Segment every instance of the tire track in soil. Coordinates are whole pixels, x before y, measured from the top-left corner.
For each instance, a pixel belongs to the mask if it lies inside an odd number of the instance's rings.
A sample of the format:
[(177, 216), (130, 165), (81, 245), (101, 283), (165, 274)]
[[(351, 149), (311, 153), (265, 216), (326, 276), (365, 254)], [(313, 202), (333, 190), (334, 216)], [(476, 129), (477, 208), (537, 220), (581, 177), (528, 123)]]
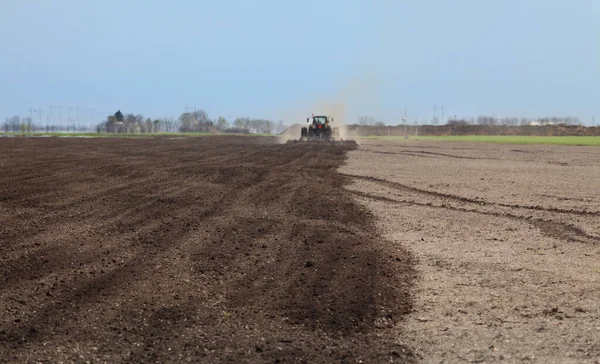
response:
[(569, 209), (565, 209), (550, 207), (512, 204), (507, 204), (473, 199), (461, 196), (417, 188), (375, 177), (347, 174), (347, 176), (354, 178), (377, 183), (394, 189), (408, 191), (425, 195), (467, 203), (482, 205), (488, 205), (497, 206), (515, 209), (521, 209), (559, 213), (570, 214), (585, 216), (600, 216), (600, 211), (593, 211)]
[[(11, 162), (10, 187), (0, 179), (0, 219), (7, 222), (0, 234), (0, 356), (14, 361), (47, 360), (55, 361), (170, 362), (191, 360), (197, 362), (411, 362), (411, 350), (399, 343), (401, 336), (397, 323), (412, 309), (410, 292), (415, 275), (411, 256), (404, 250), (386, 251), (370, 212), (357, 203), (344, 187), (351, 179), (335, 171), (345, 160), (348, 147), (267, 145), (252, 138), (216, 137), (173, 140), (162, 138), (140, 140), (84, 139), (8, 139), (0, 141), (4, 153), (0, 162)], [(44, 155), (44, 163), (27, 164), (38, 155)], [(20, 175), (27, 181), (18, 184)]]
[[(452, 154), (427, 151), (410, 150), (397, 152), (383, 151), (362, 148), (361, 150), (362, 152), (378, 154), (391, 155), (402, 155), (418, 157), (423, 158), (434, 158), (438, 156), (446, 157), (454, 159), (481, 160), (485, 160), (506, 161), (506, 159), (491, 157), (478, 157), (464, 156)], [(543, 163), (554, 165), (561, 166), (570, 166), (567, 162), (548, 161)], [(454, 149), (460, 149), (473, 150), (473, 148), (451, 148)], [(522, 162), (535, 162), (532, 160), (519, 160)], [(525, 151), (514, 150), (510, 150), (513, 152), (523, 152)], [(528, 153), (535, 153), (530, 151), (525, 152)], [(538, 152), (544, 152), (543, 150)], [(416, 146), (413, 148), (417, 148)]]
[[(570, 241), (586, 244), (600, 245), (600, 237), (594, 236), (573, 225), (551, 220), (529, 217), (525, 217), (506, 212), (482, 211), (477, 209), (473, 209), (442, 204), (437, 205), (431, 202), (419, 202), (411, 200), (399, 200), (358, 191), (350, 191), (356, 196), (393, 204), (397, 204), (414, 205), (439, 209), (443, 209), (468, 213), (474, 213), (491, 216), (506, 218), (530, 224), (537, 228), (545, 236), (569, 242)], [(486, 205), (489, 203), (482, 203), (474, 199), (472, 204), (482, 205)], [(459, 201), (464, 202), (461, 197)], [(447, 195), (441, 194), (445, 197)]]
[(500, 158), (488, 158), (476, 157), (462, 156), (444, 153), (433, 152), (427, 151), (406, 151), (398, 152), (376, 151), (368, 149), (361, 149), (362, 152), (366, 152), (378, 154), (401, 155), (406, 155), (420, 157), (426, 157), (424, 158), (432, 157), (441, 156), (458, 159), (481, 160), (500, 160)]

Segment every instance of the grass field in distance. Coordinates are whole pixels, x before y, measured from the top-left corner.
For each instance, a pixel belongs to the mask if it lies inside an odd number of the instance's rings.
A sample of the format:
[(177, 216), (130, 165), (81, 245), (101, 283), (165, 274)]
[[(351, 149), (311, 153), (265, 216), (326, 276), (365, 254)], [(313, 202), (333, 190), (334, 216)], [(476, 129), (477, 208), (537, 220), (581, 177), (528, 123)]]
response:
[[(410, 136), (408, 141), (422, 140), (445, 141), (468, 142), (487, 142), (494, 143), (517, 144), (545, 144), (568, 145), (600, 146), (600, 136), (506, 136), (484, 135), (467, 135), (465, 136)], [(376, 139), (386, 141), (402, 141), (407, 140), (402, 136), (373, 136), (364, 138), (369, 139)]]

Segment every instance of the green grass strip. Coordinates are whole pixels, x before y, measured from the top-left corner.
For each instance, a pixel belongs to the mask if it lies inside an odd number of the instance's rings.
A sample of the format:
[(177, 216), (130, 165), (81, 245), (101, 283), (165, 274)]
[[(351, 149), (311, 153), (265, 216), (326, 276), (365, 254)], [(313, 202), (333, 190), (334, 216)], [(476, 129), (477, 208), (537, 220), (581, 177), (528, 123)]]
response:
[(365, 137), (365, 139), (373, 139), (385, 141), (416, 141), (421, 140), (444, 141), (469, 142), (483, 142), (492, 143), (515, 144), (540, 144), (563, 145), (599, 146), (600, 146), (600, 136), (507, 136), (485, 135), (467, 135), (465, 136), (412, 136), (406, 139), (402, 136), (373, 136)]

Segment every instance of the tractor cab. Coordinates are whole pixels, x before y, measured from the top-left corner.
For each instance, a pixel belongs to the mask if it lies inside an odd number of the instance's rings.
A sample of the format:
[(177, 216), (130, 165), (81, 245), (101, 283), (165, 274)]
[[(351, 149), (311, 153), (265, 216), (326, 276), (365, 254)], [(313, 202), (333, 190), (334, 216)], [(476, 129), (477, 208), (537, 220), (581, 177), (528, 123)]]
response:
[(328, 125), (329, 123), (333, 122), (333, 118), (332, 117), (322, 116), (313, 116), (308, 118), (307, 119), (307, 123), (311, 123), (311, 120), (313, 126), (318, 128), (322, 128), (324, 125)]

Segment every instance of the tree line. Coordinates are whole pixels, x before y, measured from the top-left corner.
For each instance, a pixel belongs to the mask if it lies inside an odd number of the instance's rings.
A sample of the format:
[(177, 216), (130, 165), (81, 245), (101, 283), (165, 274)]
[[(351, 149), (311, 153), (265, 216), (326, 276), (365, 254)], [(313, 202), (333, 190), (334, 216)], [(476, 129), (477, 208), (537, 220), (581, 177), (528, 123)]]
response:
[(141, 133), (208, 132), (262, 134), (278, 134), (284, 131), (287, 126), (281, 121), (276, 122), (261, 118), (239, 117), (230, 120), (221, 116), (212, 120), (204, 110), (183, 113), (178, 117), (148, 118), (141, 114), (124, 113), (119, 110), (95, 126), (83, 125), (72, 123), (65, 125), (45, 125), (36, 123), (29, 117), (22, 117), (18, 115), (7, 117), (0, 126), (0, 130), (4, 132), (21, 133), (46, 132), (82, 132), (95, 131), (101, 133)]
[(281, 120), (276, 123), (266, 119), (260, 119), (245, 117), (240, 117), (236, 118), (231, 122), (224, 117), (220, 116), (215, 119), (211, 119), (205, 110), (198, 110), (191, 112), (184, 112), (176, 119), (171, 117), (156, 119), (146, 118), (140, 114), (124, 114), (119, 110), (113, 115), (109, 116), (106, 120), (99, 124), (96, 128), (98, 132), (115, 133), (146, 133), (169, 132), (180, 132), (184, 133), (203, 132), (241, 133), (264, 134), (277, 134), (282, 132), (286, 127)]
[[(282, 121), (274, 122), (267, 119), (244, 117), (238, 117), (231, 120), (221, 116), (213, 119), (203, 110), (182, 113), (178, 118), (168, 117), (154, 119), (145, 117), (140, 114), (124, 114), (120, 110), (109, 116), (94, 128), (71, 123), (67, 125), (46, 125), (34, 123), (30, 117), (22, 117), (18, 115), (6, 117), (0, 128), (4, 132), (22, 133), (43, 132), (74, 132), (94, 131), (104, 133), (142, 133), (205, 132), (267, 134), (278, 134), (284, 131), (287, 126)], [(498, 126), (557, 125), (583, 125), (577, 117), (549, 117), (535, 118), (499, 117), (482, 115), (477, 117), (466, 118), (450, 117), (445, 125), (475, 125)], [(356, 123), (361, 126), (386, 126), (385, 123), (369, 116), (359, 116)], [(417, 120), (412, 120), (411, 125), (430, 125), (429, 122), (421, 123)], [(431, 125), (437, 125), (436, 121), (432, 121)]]
[[(575, 117), (549, 117), (533, 118), (501, 117), (481, 115), (477, 117), (464, 118), (450, 117), (445, 125), (475, 125), (498, 126), (523, 126), (530, 125), (534, 126), (539, 125), (582, 125), (581, 121)], [(387, 126), (384, 122), (376, 120), (375, 118), (368, 116), (360, 116), (357, 120), (357, 125), (364, 126)], [(412, 125), (438, 125), (438, 119), (434, 117), (433, 121), (420, 123), (418, 120), (413, 120)], [(404, 123), (400, 123), (397, 125), (401, 125)]]
[(73, 123), (69, 123), (65, 125), (48, 124), (34, 123), (30, 117), (22, 117), (17, 115), (9, 117), (6, 117), (4, 121), (0, 126), (0, 130), (4, 132), (19, 133), (48, 132), (73, 132), (89, 130), (89, 127), (83, 126)]
[(506, 126), (549, 125), (582, 125), (581, 121), (575, 117), (553, 117), (531, 118), (522, 118), (510, 117), (500, 118), (493, 116), (480, 116), (476, 118), (450, 118), (447, 123), (447, 125), (483, 125), (492, 126), (501, 125)]

